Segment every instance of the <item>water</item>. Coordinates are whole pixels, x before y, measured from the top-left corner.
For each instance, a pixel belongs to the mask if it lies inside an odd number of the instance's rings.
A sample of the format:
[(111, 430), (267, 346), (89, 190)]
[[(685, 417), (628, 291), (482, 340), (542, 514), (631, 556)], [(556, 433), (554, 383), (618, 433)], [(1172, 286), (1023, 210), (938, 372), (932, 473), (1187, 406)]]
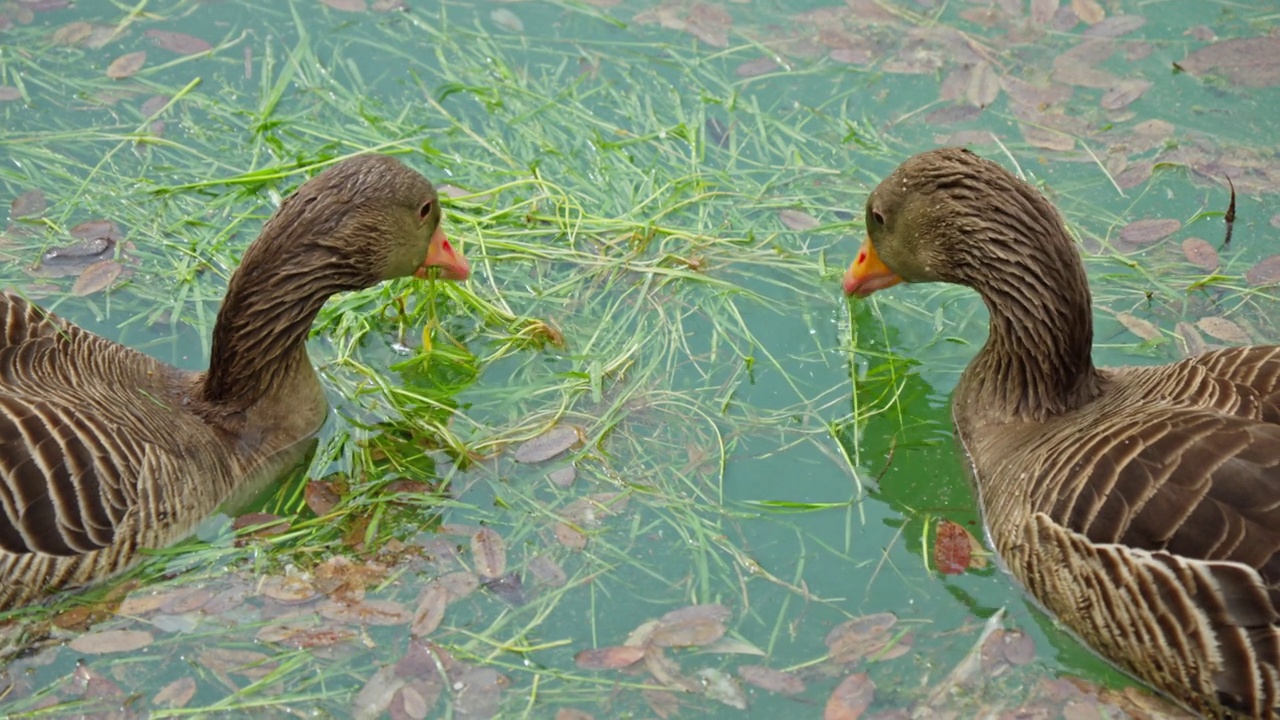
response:
[[(1061, 123), (1061, 117), (1018, 117), (1007, 88), (971, 119), (945, 125), (938, 93), (956, 68), (986, 62), (997, 76), (1043, 83), (1086, 27), (1044, 32), (1003, 13), (1006, 3), (900, 4), (882, 22), (796, 18), (823, 2), (706, 4), (412, 3), (410, 13), (343, 12), (302, 0), (286, 5), (178, 2), (151, 4), (138, 16), (93, 3), (37, 15), (5, 37), (6, 85), (24, 87), (31, 102), (3, 102), (6, 197), (37, 187), (51, 199), (45, 223), (20, 222), (0, 244), (6, 283), (29, 288), (23, 269), (78, 222), (107, 216), (123, 226), (138, 258), (133, 279), (110, 293), (68, 298), (68, 277), (44, 301), (75, 321), (185, 367), (200, 367), (224, 279), (280, 195), (302, 179), (294, 165), (362, 150), (398, 151), (432, 179), (480, 194), (447, 205), (448, 230), (471, 258), (476, 275), (465, 292), (400, 285), (330, 302), (311, 346), (337, 409), (307, 477), (341, 479), (346, 502), (330, 520), (316, 520), (304, 504), (306, 478), (292, 478), (259, 506), (293, 520), (292, 532), (272, 543), (234, 543), (222, 521), (138, 571), (128, 616), (96, 592), (90, 621), (64, 615), (52, 643), (11, 664), (6, 713), (82, 714), (86, 697), (115, 712), (349, 715), (354, 704), (415, 714), (414, 699), (376, 673), (408, 653), (408, 620), (353, 622), (332, 598), (412, 612), (431, 579), (478, 569), (469, 535), (481, 524), (502, 536), (508, 569), (522, 573), (524, 602), (484, 589), (452, 602), (431, 638), (460, 662), (429, 715), (552, 717), (571, 706), (601, 717), (651, 716), (678, 702), (677, 716), (745, 714), (704, 694), (694, 672), (756, 664), (794, 671), (809, 687), (791, 698), (744, 686), (751, 716), (817, 712), (842, 676), (866, 671), (876, 684), (874, 710), (918, 709), (979, 640), (982, 624), (1003, 607), (1003, 626), (1030, 634), (1035, 660), (967, 681), (935, 710), (1061, 709), (1048, 684), (1064, 676), (1117, 688), (1131, 684), (1054, 626), (994, 565), (944, 577), (931, 559), (936, 520), (946, 517), (980, 534), (975, 505), (952, 441), (947, 396), (985, 333), (985, 311), (969, 291), (940, 287), (899, 288), (851, 305), (840, 296), (838, 276), (856, 251), (865, 192), (907, 155), (970, 130), (992, 133), (978, 150), (1042, 182), (1088, 250), (1101, 364), (1160, 362), (1180, 356), (1174, 325), (1220, 315), (1242, 324), (1254, 342), (1276, 340), (1275, 290), (1242, 279), (1267, 249), (1273, 88), (1249, 89), (1170, 72), (1199, 42), (1185, 32), (1204, 21), (1222, 38), (1254, 35), (1271, 20), (1265, 2), (1205, 10), (1201, 2), (1109, 3), (1104, 14), (1145, 17), (1096, 69), (1153, 86), (1127, 107), (1099, 108), (1106, 87), (1076, 86), (1070, 99), (1040, 110), (1075, 118), (1080, 137), (1069, 154), (1030, 145), (1019, 126)], [(574, 664), (579, 650), (620, 645), (640, 624), (691, 603), (724, 603), (734, 647), (666, 651), (679, 669), (590, 670)], [(1190, 235), (1219, 240), (1227, 191), (1185, 168), (1232, 150), (1240, 217), (1218, 281), (1202, 291), (1178, 244)], [(839, 667), (825, 661), (824, 635), (848, 618), (892, 611), (911, 648), (900, 657)], [(511, 449), (557, 420), (583, 428), (573, 487), (551, 485), (545, 473), (566, 463), (516, 464)], [(93, 655), (61, 644), (86, 628), (150, 633), (138, 650)], [(1134, 252), (1116, 244), (1127, 222), (1159, 216), (1183, 223), (1171, 238)], [(50, 33), (76, 20), (123, 28), (102, 48), (51, 45)], [(212, 54), (184, 56), (155, 46), (148, 29), (190, 33), (215, 45)], [(416, 494), (391, 503), (382, 488), (394, 479), (450, 484), (450, 499)], [(110, 81), (102, 73), (114, 57), (141, 49), (149, 54), (139, 75)], [(592, 522), (581, 499), (616, 492), (627, 505)], [(176, 99), (159, 134), (140, 105), (156, 93)], [(1122, 189), (1112, 182), (1132, 165), (1164, 159), (1149, 180)], [(263, 589), (297, 576), (317, 597), (295, 602)], [(528, 344), (530, 320), (556, 328), (566, 346)], [(1163, 338), (1143, 343), (1115, 313), (1152, 321)], [(432, 355), (422, 363), (420, 334), (430, 312), (441, 317)], [(536, 579), (533, 558), (550, 559), (567, 574), (564, 585)], [(873, 47), (875, 62), (849, 65), (829, 53)], [(1134, 130), (1155, 119), (1174, 127), (1150, 143)], [(803, 212), (815, 227), (790, 230), (779, 211)], [(568, 516), (587, 535), (584, 548), (555, 524)], [(743, 63), (773, 57), (780, 65), (760, 76)], [(398, 320), (389, 300), (404, 293), (411, 313)], [(695, 692), (643, 693), (687, 681)], [(310, 634), (287, 637), (280, 623), (296, 623)], [(284, 179), (242, 175), (282, 167)]]

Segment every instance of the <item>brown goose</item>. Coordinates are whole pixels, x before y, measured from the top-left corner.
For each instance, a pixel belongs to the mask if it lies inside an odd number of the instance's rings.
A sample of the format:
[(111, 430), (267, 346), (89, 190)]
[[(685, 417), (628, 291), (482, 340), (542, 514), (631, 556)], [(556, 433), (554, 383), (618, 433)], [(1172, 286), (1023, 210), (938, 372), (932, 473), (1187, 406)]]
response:
[(845, 294), (863, 296), (901, 282), (951, 282), (976, 289), (989, 309), (990, 329), (987, 342), (965, 370), (953, 395), (953, 419), (975, 481), (990, 539), (1006, 566), (1040, 603), (1100, 654), (1204, 715), (1275, 717), (1280, 701), (1280, 364), (1280, 347), (1238, 347), (1155, 367), (1096, 368), (1091, 361), (1091, 300), (1082, 261), (1055, 208), (1040, 193), (996, 164), (954, 147), (922, 153), (904, 162), (871, 193), (866, 205), (867, 239), (844, 278)]
[(313, 318), (330, 295), (437, 268), (445, 279), (465, 279), (470, 272), (465, 258), (450, 246), (440, 226), (441, 212), (434, 189), (423, 177), (391, 157), (362, 154), (339, 163), (302, 185), (269, 219), (232, 277), (214, 329), (209, 370), (185, 372), (82, 329), (7, 292), (0, 294), (0, 561), (0, 610), (28, 603), (52, 591), (101, 579), (131, 565), (142, 548), (159, 548), (190, 533), (194, 524), (251, 484), (263, 482), (297, 459), (296, 449), (313, 436), (326, 417), (328, 407), (304, 346)]

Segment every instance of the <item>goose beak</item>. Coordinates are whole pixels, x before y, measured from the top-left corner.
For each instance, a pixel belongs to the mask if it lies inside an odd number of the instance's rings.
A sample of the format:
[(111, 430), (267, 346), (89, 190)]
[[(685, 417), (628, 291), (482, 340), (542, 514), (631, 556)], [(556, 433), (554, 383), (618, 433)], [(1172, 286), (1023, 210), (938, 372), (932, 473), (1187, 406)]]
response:
[(846, 296), (865, 297), (875, 292), (892, 286), (902, 282), (902, 278), (889, 269), (879, 258), (869, 237), (862, 244), (856, 260), (850, 265), (843, 278), (843, 289)]
[(429, 268), (435, 267), (440, 269), (440, 276), (444, 279), (458, 281), (466, 280), (470, 274), (470, 269), (466, 258), (451, 245), (442, 228), (437, 227), (430, 240), (427, 254), (422, 264), (414, 274), (418, 279), (427, 277)]

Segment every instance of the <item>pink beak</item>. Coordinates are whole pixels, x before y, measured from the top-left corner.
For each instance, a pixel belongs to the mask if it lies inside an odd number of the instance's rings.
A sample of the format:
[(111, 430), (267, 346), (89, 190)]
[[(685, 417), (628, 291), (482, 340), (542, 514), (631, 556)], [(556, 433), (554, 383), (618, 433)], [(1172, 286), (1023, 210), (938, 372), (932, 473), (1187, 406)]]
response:
[(442, 228), (437, 227), (429, 242), (428, 252), (422, 264), (414, 274), (418, 278), (426, 278), (430, 267), (440, 268), (440, 277), (449, 280), (459, 281), (466, 280), (470, 274), (469, 264), (464, 256), (455, 250), (445, 235)]

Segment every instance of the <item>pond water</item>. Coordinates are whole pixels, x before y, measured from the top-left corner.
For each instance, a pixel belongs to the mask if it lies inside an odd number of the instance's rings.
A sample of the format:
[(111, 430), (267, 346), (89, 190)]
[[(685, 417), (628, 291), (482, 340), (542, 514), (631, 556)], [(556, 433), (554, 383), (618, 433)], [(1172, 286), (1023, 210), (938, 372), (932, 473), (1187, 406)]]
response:
[[(447, 231), (471, 259), (474, 277), (461, 286), (403, 281), (330, 301), (310, 344), (334, 408), (309, 467), (256, 501), (251, 519), (289, 522), (286, 532), (235, 535), (224, 515), (119, 580), (14, 614), (8, 630), (23, 651), (6, 663), (3, 717), (246, 715), (265, 717), (779, 717), (782, 713), (916, 715), (1147, 716), (1156, 702), (1054, 625), (987, 557), (960, 574), (939, 573), (933, 547), (940, 519), (982, 533), (952, 438), (948, 394), (985, 334), (985, 312), (974, 294), (951, 286), (904, 287), (846, 303), (838, 279), (858, 247), (866, 192), (911, 153), (961, 142), (1042, 184), (1082, 243), (1095, 296), (1100, 363), (1163, 363), (1201, 345), (1277, 341), (1277, 253), (1276, 50), (1251, 62), (1191, 54), (1229, 39), (1273, 37), (1273, 2), (738, 0), (724, 3), (665, 0), (143, 2), (133, 5), (18, 1), (0, 5), (0, 198), (16, 203), (0, 241), (0, 280), (88, 328), (186, 368), (202, 368), (225, 280), (265, 218), (319, 164), (362, 151), (394, 152), (443, 188)], [(78, 242), (73, 228), (98, 219), (115, 223), (115, 240), (93, 269), (39, 262), (44, 252)], [(572, 446), (548, 460), (528, 461), (552, 426), (571, 427)], [(1238, 193), (1233, 242), (1222, 250), (1228, 175)], [(666, 649), (635, 650), (644, 636)]]

